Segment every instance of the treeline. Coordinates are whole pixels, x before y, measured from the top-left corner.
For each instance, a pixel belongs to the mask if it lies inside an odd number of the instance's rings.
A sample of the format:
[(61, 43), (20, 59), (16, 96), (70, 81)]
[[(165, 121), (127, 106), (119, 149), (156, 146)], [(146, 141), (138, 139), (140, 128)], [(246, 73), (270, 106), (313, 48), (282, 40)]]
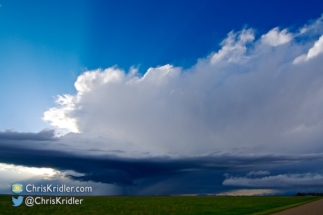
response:
[(305, 193), (299, 192), (294, 196), (323, 196), (323, 193), (319, 193), (315, 192)]

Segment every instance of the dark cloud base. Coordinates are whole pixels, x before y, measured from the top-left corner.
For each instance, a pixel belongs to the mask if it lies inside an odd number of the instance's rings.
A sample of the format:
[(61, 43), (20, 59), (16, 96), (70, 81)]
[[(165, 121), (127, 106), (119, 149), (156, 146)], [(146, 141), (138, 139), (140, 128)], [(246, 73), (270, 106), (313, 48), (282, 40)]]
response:
[(3, 132), (0, 131), (0, 140), (9, 140), (23, 141), (27, 140), (36, 141), (52, 141), (58, 139), (56, 138), (55, 137), (55, 131), (53, 130), (43, 130), (37, 133), (27, 132), (25, 132), (7, 131)]
[[(244, 188), (249, 186), (241, 186), (241, 183), (233, 183), (228, 186), (222, 182), (229, 179), (225, 173), (233, 174), (243, 177), (252, 171), (270, 170), (270, 173), (279, 174), (293, 171), (297, 173), (300, 171), (307, 172), (311, 171), (316, 172), (320, 169), (320, 164), (323, 158), (322, 154), (295, 155), (281, 154), (263, 154), (257, 155), (243, 154), (245, 155), (224, 154), (194, 157), (186, 157), (176, 158), (164, 156), (160, 157), (132, 158), (125, 158), (109, 155), (83, 155), (55, 150), (44, 150), (18, 146), (6, 143), (0, 143), (0, 162), (9, 164), (20, 165), (31, 167), (43, 167), (52, 168), (63, 171), (70, 170), (84, 174), (83, 176), (68, 175), (67, 177), (73, 180), (89, 182), (88, 181), (117, 185), (126, 188), (125, 194), (136, 195), (157, 194), (204, 193), (214, 193), (229, 189)], [(270, 186), (271, 189), (278, 188), (283, 189), (283, 186)], [(289, 190), (296, 188), (296, 187), (287, 186)], [(265, 184), (261, 187), (267, 187)]]

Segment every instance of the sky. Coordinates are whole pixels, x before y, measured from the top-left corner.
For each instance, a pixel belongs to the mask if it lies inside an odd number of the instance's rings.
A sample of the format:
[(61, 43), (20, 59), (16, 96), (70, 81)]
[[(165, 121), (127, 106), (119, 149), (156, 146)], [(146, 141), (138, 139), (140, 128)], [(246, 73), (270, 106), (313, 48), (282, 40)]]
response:
[(323, 175), (321, 167), (323, 156), (323, 64), (323, 1), (272, 1), (265, 4), (253, 0), (245, 1), (151, 1), (56, 1), (52, 2), (1, 0), (0, 5), (0, 160), (0, 193), (11, 193), (10, 187), (13, 182), (44, 184), (48, 183), (93, 186), (93, 195), (144, 195), (167, 194), (260, 195), (292, 195), (298, 192), (322, 191)]

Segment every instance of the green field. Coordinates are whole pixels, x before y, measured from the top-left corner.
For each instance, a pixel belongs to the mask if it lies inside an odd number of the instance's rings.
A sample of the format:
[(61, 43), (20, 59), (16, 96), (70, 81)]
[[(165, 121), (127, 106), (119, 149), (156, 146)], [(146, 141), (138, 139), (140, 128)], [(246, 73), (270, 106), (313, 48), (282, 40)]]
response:
[(0, 214), (20, 214), (18, 215), (57, 214), (61, 215), (70, 214), (107, 214), (116, 215), (120, 214), (127, 215), (135, 214), (133, 215), (148, 214), (154, 215), (185, 214), (218, 214), (222, 215), (265, 214), (269, 214), (302, 204), (319, 199), (318, 197), (258, 197), (254, 196), (250, 197), (183, 197), (179, 196), (173, 197), (169, 196), (161, 197), (75, 197), (84, 199), (82, 205), (36, 205), (32, 207), (27, 207), (24, 203), (20, 206), (16, 207), (12, 206), (11, 196), (7, 195), (0, 195)]

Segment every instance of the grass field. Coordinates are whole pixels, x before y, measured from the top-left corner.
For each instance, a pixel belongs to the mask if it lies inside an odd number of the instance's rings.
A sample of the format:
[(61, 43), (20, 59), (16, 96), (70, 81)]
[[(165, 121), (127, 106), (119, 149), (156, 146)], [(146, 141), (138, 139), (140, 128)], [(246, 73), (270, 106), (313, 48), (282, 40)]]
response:
[(319, 199), (318, 197), (237, 197), (167, 197), (81, 197), (76, 197), (84, 199), (81, 205), (36, 205), (32, 207), (27, 207), (24, 203), (20, 206), (16, 207), (12, 206), (11, 196), (7, 195), (0, 195), (0, 214), (20, 214), (18, 215), (57, 214), (61, 215), (70, 214), (107, 214), (116, 215), (120, 214), (127, 215), (132, 215), (149, 214), (153, 215), (188, 214), (209, 214), (232, 215), (238, 215), (251, 214), (260, 215), (269, 214)]

